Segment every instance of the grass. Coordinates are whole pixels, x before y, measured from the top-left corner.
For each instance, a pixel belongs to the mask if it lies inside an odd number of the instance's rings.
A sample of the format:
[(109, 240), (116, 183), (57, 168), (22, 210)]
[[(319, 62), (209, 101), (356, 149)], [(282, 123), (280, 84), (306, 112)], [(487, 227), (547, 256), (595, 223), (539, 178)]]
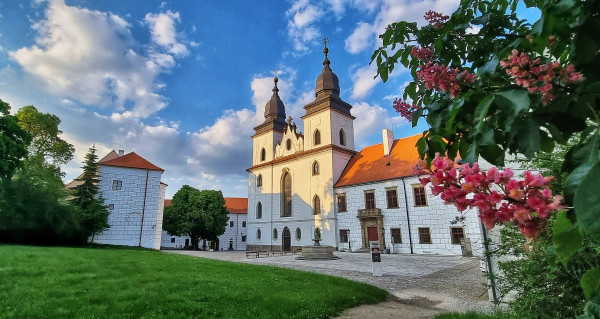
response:
[(388, 296), (384, 290), (365, 284), (330, 276), (273, 267), (233, 263), (158, 252), (149, 250), (104, 246), (89, 248), (45, 247), (10, 245), (0, 245), (0, 318), (11, 318), (189, 318), (327, 318), (338, 314), (344, 309), (361, 304), (381, 302)]
[(499, 312), (491, 314), (486, 314), (475, 312), (470, 312), (466, 313), (447, 313), (436, 315), (434, 319), (514, 319), (516, 318), (509, 313)]

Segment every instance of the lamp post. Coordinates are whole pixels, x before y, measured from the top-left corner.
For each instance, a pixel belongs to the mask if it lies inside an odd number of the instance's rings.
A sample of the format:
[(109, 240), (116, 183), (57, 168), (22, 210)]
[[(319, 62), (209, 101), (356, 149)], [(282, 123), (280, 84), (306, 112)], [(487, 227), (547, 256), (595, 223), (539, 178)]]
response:
[(353, 252), (351, 250), (351, 244), (350, 235), (350, 231), (348, 228), (347, 233), (347, 238), (349, 246), (349, 252)]
[(381, 250), (385, 251), (386, 247), (385, 238), (385, 229), (383, 226), (381, 229), (383, 241), (383, 247), (382, 247), (383, 249)]

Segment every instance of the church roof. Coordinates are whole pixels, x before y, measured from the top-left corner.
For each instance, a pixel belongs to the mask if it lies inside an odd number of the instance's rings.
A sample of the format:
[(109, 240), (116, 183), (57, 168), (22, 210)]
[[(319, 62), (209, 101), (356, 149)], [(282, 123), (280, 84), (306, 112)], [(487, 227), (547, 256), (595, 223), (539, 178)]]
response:
[(318, 97), (322, 93), (327, 93), (331, 95), (338, 96), (340, 92), (339, 81), (337, 76), (330, 67), (330, 61), (327, 56), (329, 51), (326, 45), (329, 40), (325, 37), (324, 42), (325, 46), (323, 50), (325, 57), (323, 63), (323, 68), (321, 73), (318, 77), (316, 81), (315, 95)]
[(132, 152), (127, 154), (120, 157), (115, 158), (111, 160), (100, 162), (100, 165), (133, 168), (153, 170), (160, 171), (164, 171), (163, 169), (153, 164), (134, 152)]
[(344, 170), (340, 178), (337, 182), (334, 187), (339, 187), (371, 182), (394, 179), (411, 176), (414, 168), (420, 159), (416, 146), (415, 146), (421, 135), (416, 135), (409, 137), (395, 140), (388, 156), (384, 156), (383, 144), (377, 144), (365, 148), (351, 158)]
[[(247, 214), (248, 208), (248, 199), (246, 198), (235, 198), (225, 197), (225, 205), (230, 213), (235, 214)], [(172, 201), (171, 199), (167, 199), (165, 200), (164, 201), (164, 208), (168, 207), (172, 205)]]

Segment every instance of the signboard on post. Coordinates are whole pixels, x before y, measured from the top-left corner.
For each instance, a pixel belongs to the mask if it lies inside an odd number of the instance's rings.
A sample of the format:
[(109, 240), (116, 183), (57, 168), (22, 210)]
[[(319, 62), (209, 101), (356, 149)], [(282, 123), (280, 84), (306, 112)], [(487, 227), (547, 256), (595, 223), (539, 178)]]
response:
[(373, 275), (376, 276), (383, 276), (382, 270), (381, 257), (381, 252), (379, 243), (375, 241), (371, 241), (373, 242), (370, 242), (371, 255), (373, 264)]

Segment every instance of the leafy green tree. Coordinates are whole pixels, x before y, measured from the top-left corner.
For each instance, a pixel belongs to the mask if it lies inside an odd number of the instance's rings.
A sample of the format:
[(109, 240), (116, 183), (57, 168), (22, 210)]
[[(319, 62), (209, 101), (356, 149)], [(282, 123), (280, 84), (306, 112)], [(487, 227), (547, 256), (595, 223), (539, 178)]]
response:
[(10, 105), (0, 99), (0, 179), (9, 178), (11, 177), (16, 168), (18, 168), (26, 157), (28, 153), (27, 148), (31, 140), (31, 136), (18, 125), (17, 117), (10, 115)]
[(163, 220), (163, 229), (167, 231), (170, 235), (181, 236), (189, 236), (194, 250), (198, 249), (198, 245), (199, 239), (216, 240), (218, 236), (223, 234), (229, 217), (221, 191), (209, 190), (204, 190), (200, 191), (185, 184), (174, 196), (170, 207), (165, 208)]
[(108, 221), (109, 212), (104, 204), (103, 198), (98, 196), (98, 167), (96, 150), (94, 145), (89, 150), (85, 157), (82, 176), (76, 180), (82, 183), (75, 187), (73, 193), (72, 203), (80, 209), (79, 215), (82, 228), (82, 234), (86, 239), (106, 229), (110, 228)]
[[(539, 151), (552, 152), (556, 144), (563, 144), (576, 133), (580, 134), (576, 143), (568, 150), (562, 170), (568, 176), (564, 185), (565, 204), (573, 209), (556, 217), (553, 226), (553, 242), (557, 259), (566, 265), (582, 247), (586, 235), (596, 243), (600, 242), (600, 112), (600, 35), (597, 31), (600, 26), (600, 0), (523, 0), (525, 6), (540, 10), (540, 18), (534, 23), (519, 18), (517, 14), (518, 0), (463, 0), (451, 17), (430, 11), (425, 17), (429, 24), (419, 28), (416, 23), (402, 21), (391, 24), (381, 36), (384, 45), (373, 53), (372, 60), (376, 62), (381, 80), (386, 81), (398, 62), (410, 70), (413, 80), (405, 89), (402, 98), (394, 101), (394, 108), (415, 125), (423, 118), (429, 126), (417, 144), (419, 152), (430, 163), (438, 152), (453, 159), (460, 153), (465, 162), (475, 162), (480, 156), (495, 165), (503, 165), (505, 153), (522, 154), (531, 159)], [(581, 278), (581, 287), (588, 302), (584, 311), (584, 318), (600, 317), (600, 267), (590, 263)]]
[(29, 147), (31, 155), (40, 155), (44, 157), (49, 157), (55, 165), (67, 164), (72, 158), (75, 150), (73, 145), (59, 137), (63, 132), (58, 128), (61, 122), (60, 118), (53, 114), (40, 112), (31, 104), (20, 109), (15, 115), (18, 120), (19, 126), (33, 136), (33, 140)]
[(67, 199), (68, 195), (60, 177), (60, 171), (53, 166), (47, 165), (42, 157), (31, 157), (26, 159), (24, 165), (17, 169), (12, 179), (3, 180), (0, 184), (0, 241), (6, 241), (22, 243), (30, 243), (47, 245), (52, 244), (78, 244), (80, 239), (80, 225), (77, 207), (69, 203)]

